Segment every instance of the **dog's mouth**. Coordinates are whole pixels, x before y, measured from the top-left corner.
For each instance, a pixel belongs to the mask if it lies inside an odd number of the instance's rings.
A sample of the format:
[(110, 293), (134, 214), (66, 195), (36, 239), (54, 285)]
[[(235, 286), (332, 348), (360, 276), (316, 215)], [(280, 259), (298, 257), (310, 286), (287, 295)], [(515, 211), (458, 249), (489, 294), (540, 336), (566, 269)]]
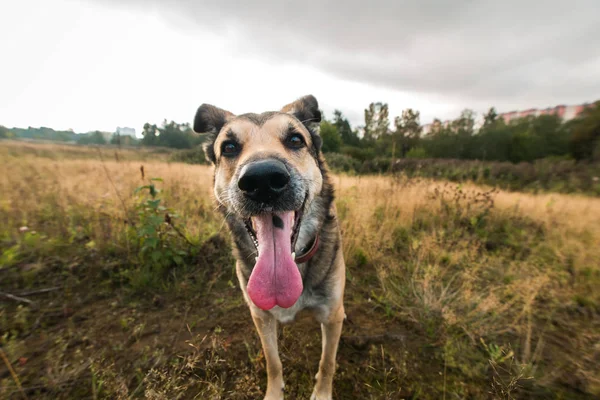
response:
[(247, 285), (247, 292), (250, 298), (256, 306), (264, 310), (269, 310), (276, 305), (284, 308), (288, 308), (294, 305), (303, 291), (302, 279), (296, 263), (294, 249), (301, 227), (304, 205), (298, 210), (294, 211), (272, 212), (263, 213), (252, 217), (245, 221), (247, 230), (257, 249), (258, 255)]
[[(292, 252), (291, 254), (292, 258), (295, 258), (295, 251), (294, 251), (300, 230), (301, 222), (302, 222), (304, 203), (301, 209), (293, 212), (294, 214), (293, 222), (290, 239), (290, 245)], [(245, 220), (245, 226), (248, 233), (257, 251), (259, 251), (259, 243), (255, 226), (253, 219), (259, 217), (251, 217)], [(282, 221), (280, 217), (275, 214), (269, 214), (273, 216), (273, 225), (277, 225), (281, 226)]]

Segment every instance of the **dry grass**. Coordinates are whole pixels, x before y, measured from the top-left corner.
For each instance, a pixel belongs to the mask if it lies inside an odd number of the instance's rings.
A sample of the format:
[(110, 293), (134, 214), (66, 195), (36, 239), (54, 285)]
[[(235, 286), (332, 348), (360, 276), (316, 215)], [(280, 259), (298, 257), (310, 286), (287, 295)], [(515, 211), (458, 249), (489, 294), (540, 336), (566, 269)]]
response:
[(89, 159), (96, 160), (103, 159), (121, 161), (133, 161), (137, 160), (152, 161), (166, 161), (173, 152), (173, 149), (163, 148), (144, 148), (132, 147), (81, 145), (67, 143), (63, 144), (51, 143), (46, 143), (35, 141), (27, 141), (3, 140), (0, 149), (0, 155), (3, 160), (9, 160), (13, 158), (20, 158), (24, 156), (32, 156), (51, 159), (60, 161), (66, 159)]
[[(47, 294), (48, 306), (37, 307), (0, 302), (0, 323), (8, 327), (0, 341), (28, 392), (51, 398), (194, 398), (256, 398), (264, 384), (264, 362), (234, 278), (222, 218), (213, 211), (210, 168), (154, 160), (151, 152), (141, 156), (133, 151), (100, 150), (1, 142), (0, 159), (5, 167), (0, 183), (0, 292), (18, 293), (49, 285), (63, 288), (62, 292)], [(478, 186), (375, 176), (334, 176), (348, 268), (348, 323), (341, 349), (336, 398), (488, 398), (490, 391), (495, 398), (589, 398), (600, 393), (600, 199), (573, 195), (508, 193)], [(174, 221), (192, 246), (174, 236), (169, 243), (189, 253), (184, 266), (171, 266), (161, 283), (139, 278), (148, 261), (139, 255), (139, 242), (131, 236), (142, 196), (131, 193), (151, 177), (162, 177), (160, 199), (181, 216)], [(285, 373), (292, 399), (308, 393), (319, 353), (318, 331), (300, 326), (282, 330)], [(1, 393), (19, 396), (11, 377), (0, 369)], [(73, 317), (83, 313), (87, 319), (78, 322)]]
[(544, 384), (560, 383), (575, 386), (580, 390), (599, 394), (600, 360), (599, 336), (600, 286), (600, 203), (598, 199), (583, 196), (552, 194), (536, 195), (504, 192), (478, 186), (398, 179), (393, 181), (386, 177), (338, 177), (339, 207), (343, 217), (346, 258), (352, 262), (370, 266), (377, 272), (384, 294), (379, 300), (395, 314), (419, 323), (431, 338), (444, 346), (446, 363), (469, 376), (480, 375), (487, 366), (473, 363), (473, 351), (482, 338), (497, 342), (499, 351), (512, 346), (510, 361)]

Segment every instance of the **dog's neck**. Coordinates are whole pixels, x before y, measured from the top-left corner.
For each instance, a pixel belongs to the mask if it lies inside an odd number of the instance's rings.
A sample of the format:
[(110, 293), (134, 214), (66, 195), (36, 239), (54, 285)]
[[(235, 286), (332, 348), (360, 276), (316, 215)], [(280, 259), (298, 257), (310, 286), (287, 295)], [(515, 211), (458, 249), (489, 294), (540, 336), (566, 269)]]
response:
[(319, 245), (319, 232), (317, 232), (315, 237), (313, 240), (311, 245), (307, 248), (303, 248), (301, 252), (296, 256), (295, 261), (298, 264), (304, 263), (309, 261), (316, 253), (318, 249)]

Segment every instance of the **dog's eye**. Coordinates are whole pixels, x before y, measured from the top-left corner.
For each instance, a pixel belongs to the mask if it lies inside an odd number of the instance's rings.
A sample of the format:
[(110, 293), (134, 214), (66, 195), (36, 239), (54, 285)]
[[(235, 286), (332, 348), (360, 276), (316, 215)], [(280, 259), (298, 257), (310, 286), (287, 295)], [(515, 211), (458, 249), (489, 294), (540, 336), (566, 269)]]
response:
[(223, 155), (231, 157), (232, 156), (234, 156), (238, 154), (240, 150), (240, 146), (236, 142), (230, 141), (224, 141), (221, 147), (221, 151)]
[(304, 139), (301, 134), (296, 133), (291, 135), (286, 139), (288, 147), (295, 149), (299, 149), (305, 145)]

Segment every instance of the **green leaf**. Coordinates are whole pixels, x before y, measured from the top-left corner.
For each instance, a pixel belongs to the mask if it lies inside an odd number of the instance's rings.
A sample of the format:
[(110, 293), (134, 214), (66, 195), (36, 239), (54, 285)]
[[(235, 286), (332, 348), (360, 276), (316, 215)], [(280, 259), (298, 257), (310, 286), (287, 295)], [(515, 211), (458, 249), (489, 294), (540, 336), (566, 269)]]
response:
[(134, 190), (134, 194), (136, 194), (145, 189), (150, 189), (150, 185), (144, 185), (139, 187)]
[(155, 236), (156, 232), (156, 227), (151, 225), (146, 225), (140, 229), (139, 234), (142, 236)]
[(153, 209), (157, 209), (161, 201), (161, 199), (157, 199), (155, 200), (151, 200), (147, 201), (148, 206), (152, 208)]
[(151, 253), (151, 257), (153, 261), (158, 263), (160, 260), (162, 256), (162, 253), (160, 251), (156, 250)]
[(161, 178), (153, 178), (149, 179), (152, 181), (156, 181), (163, 182), (163, 179)]
[(151, 248), (156, 248), (158, 244), (158, 238), (154, 237), (150, 237), (145, 240), (144, 243), (145, 246)]
[(161, 225), (164, 221), (164, 218), (160, 215), (151, 215), (149, 218), (149, 223), (154, 226), (156, 227)]
[(173, 258), (174, 262), (179, 265), (182, 265), (184, 262), (183, 258), (181, 256), (177, 255), (176, 254)]

